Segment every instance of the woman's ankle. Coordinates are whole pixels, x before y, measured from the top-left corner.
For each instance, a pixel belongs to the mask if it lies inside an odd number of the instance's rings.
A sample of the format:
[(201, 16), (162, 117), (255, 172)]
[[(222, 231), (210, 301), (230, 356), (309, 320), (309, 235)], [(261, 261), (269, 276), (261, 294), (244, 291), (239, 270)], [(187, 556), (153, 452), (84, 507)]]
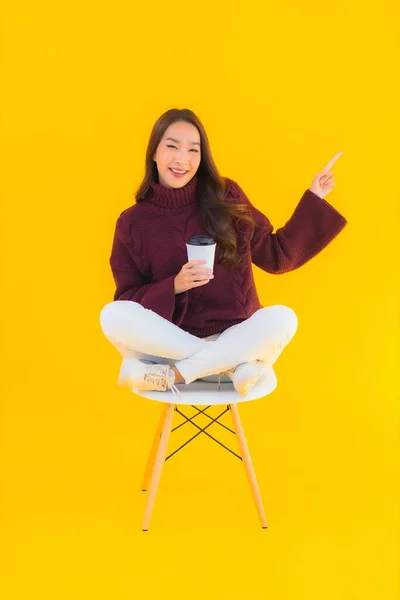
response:
[(184, 383), (185, 381), (181, 374), (175, 365), (170, 366), (170, 368), (174, 371), (175, 375), (175, 384)]

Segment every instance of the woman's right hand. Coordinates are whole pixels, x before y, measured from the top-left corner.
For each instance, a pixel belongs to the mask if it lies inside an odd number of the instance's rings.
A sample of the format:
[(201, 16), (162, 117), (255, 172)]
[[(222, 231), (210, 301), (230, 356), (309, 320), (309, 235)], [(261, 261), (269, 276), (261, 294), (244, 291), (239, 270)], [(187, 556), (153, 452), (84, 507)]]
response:
[(175, 295), (193, 288), (204, 285), (210, 281), (214, 276), (211, 269), (195, 267), (197, 265), (208, 262), (205, 260), (192, 260), (183, 265), (182, 269), (175, 278), (174, 283)]

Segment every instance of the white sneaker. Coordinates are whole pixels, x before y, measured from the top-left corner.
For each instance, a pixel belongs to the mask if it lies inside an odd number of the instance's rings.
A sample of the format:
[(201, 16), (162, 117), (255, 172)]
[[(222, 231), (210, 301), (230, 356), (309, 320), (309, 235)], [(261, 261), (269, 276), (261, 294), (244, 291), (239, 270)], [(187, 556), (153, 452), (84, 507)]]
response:
[(264, 362), (257, 360), (242, 363), (224, 373), (232, 380), (235, 389), (240, 395), (245, 396), (249, 393), (254, 386), (259, 380), (265, 371), (266, 366)]
[(175, 373), (168, 364), (163, 364), (145, 363), (137, 359), (130, 357), (125, 357), (122, 364), (118, 380), (118, 384), (122, 386), (127, 386), (133, 390), (165, 391), (170, 390), (175, 394), (180, 395), (178, 388), (174, 385), (175, 377)]

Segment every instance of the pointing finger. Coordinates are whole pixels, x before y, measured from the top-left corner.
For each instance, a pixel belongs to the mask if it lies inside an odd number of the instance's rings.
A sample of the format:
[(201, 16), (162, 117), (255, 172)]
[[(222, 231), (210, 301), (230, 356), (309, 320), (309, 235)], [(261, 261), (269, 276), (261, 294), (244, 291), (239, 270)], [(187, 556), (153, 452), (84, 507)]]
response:
[(335, 155), (334, 156), (327, 164), (324, 168), (323, 170), (327, 170), (330, 169), (337, 160), (343, 153), (342, 150)]

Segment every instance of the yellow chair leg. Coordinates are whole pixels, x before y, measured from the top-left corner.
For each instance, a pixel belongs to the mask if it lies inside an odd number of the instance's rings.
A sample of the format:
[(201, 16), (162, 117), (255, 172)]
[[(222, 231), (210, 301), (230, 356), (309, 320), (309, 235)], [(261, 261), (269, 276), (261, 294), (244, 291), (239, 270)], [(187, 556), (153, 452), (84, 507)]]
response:
[(156, 454), (164, 424), (166, 415), (167, 414), (168, 404), (164, 404), (162, 410), (160, 418), (155, 435), (153, 441), (150, 453), (148, 458), (144, 475), (142, 483), (142, 491), (147, 491), (150, 479), (154, 466)]
[(243, 461), (246, 473), (251, 489), (257, 509), (260, 520), (263, 528), (267, 528), (268, 527), (263, 505), (261, 494), (252, 462), (249, 450), (245, 436), (238, 409), (237, 404), (230, 404), (229, 406), (231, 410), (234, 428), (238, 439), (238, 443)]
[(154, 468), (151, 477), (148, 498), (142, 527), (143, 531), (148, 531), (150, 520), (161, 476), (166, 456), (168, 443), (172, 425), (175, 404), (168, 404), (162, 429), (161, 436), (157, 450), (154, 463)]

